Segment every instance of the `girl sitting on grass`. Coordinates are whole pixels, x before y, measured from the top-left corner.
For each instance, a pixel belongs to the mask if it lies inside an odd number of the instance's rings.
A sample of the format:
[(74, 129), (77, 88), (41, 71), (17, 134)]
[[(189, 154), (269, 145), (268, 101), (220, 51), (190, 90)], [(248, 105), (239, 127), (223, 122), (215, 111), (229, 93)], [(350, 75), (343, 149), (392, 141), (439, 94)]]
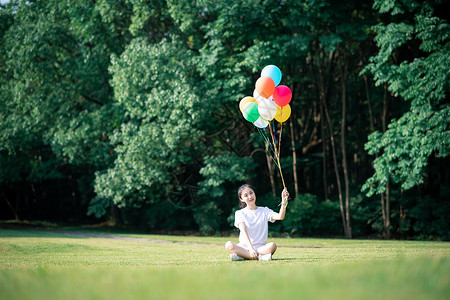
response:
[(268, 222), (273, 222), (277, 220), (283, 220), (285, 215), (289, 194), (286, 188), (282, 191), (282, 200), (280, 210), (276, 213), (268, 207), (260, 207), (256, 206), (256, 196), (253, 188), (247, 184), (243, 184), (238, 190), (239, 201), (241, 209), (236, 212), (234, 225), (240, 230), (239, 241), (239, 245), (229, 241), (224, 246), (229, 252), (232, 261), (242, 261), (246, 259), (255, 260), (270, 260), (278, 247), (273, 242), (266, 244), (268, 236)]

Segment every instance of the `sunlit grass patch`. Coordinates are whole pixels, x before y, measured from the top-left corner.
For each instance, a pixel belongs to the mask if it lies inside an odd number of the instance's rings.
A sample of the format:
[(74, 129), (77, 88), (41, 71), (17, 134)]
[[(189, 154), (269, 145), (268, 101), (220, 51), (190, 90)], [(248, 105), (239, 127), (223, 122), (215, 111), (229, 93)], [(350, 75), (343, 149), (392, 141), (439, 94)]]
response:
[(279, 245), (273, 261), (265, 262), (252, 261), (231, 262), (222, 245), (230, 238), (111, 234), (79, 235), (75, 232), (70, 233), (12, 230), (0, 230), (0, 299), (136, 299), (143, 298), (174, 299), (250, 299), (272, 297), (279, 299), (446, 299), (450, 293), (450, 243), (436, 242), (313, 239), (270, 239)]

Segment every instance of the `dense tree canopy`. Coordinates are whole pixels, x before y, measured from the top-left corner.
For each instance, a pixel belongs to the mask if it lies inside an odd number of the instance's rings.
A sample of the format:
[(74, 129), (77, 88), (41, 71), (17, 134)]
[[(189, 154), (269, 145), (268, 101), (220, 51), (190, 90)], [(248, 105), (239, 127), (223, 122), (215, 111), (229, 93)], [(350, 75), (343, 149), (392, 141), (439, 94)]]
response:
[(237, 105), (242, 98), (253, 93), (254, 85), (264, 65), (275, 64), (283, 71), (283, 81), (293, 92), (291, 118), (282, 125), (281, 163), (287, 187), (293, 197), (285, 221), (274, 226), (277, 232), (300, 235), (363, 236), (378, 234), (400, 237), (449, 238), (449, 225), (446, 217), (450, 211), (449, 124), (449, 22), (443, 11), (444, 1), (343, 1), (326, 0), (268, 1), (106, 0), (94, 1), (76, 0), (22, 1), (14, 0), (0, 8), (0, 179), (2, 218), (93, 221), (98, 218), (151, 230), (199, 230), (206, 233), (228, 230), (237, 205), (236, 187), (247, 181), (255, 186), (259, 204), (276, 208), (282, 188), (280, 176), (257, 129), (242, 118)]
[[(383, 192), (387, 181), (391, 180), (401, 184), (402, 188), (409, 189), (414, 186), (423, 183), (427, 169), (428, 161), (431, 156), (446, 157), (450, 154), (450, 107), (448, 101), (448, 88), (450, 76), (450, 71), (448, 67), (450, 63), (450, 25), (440, 18), (433, 15), (434, 10), (430, 2), (426, 1), (420, 5), (416, 1), (407, 2), (389, 7), (382, 1), (375, 1), (375, 7), (380, 7), (380, 11), (396, 14), (398, 21), (387, 24), (381, 23), (373, 28), (378, 32), (376, 39), (377, 44), (380, 49), (379, 53), (371, 58), (371, 63), (366, 67), (374, 76), (377, 85), (387, 84), (389, 91), (409, 102), (409, 109), (401, 117), (393, 120), (383, 135), (378, 131), (373, 133), (370, 137), (366, 147), (370, 154), (384, 152), (374, 161), (375, 175), (367, 181), (366, 187), (370, 184), (377, 183), (377, 187), (372, 187), (369, 193), (378, 192)], [(402, 47), (407, 47), (409, 53), (403, 55), (399, 53)]]

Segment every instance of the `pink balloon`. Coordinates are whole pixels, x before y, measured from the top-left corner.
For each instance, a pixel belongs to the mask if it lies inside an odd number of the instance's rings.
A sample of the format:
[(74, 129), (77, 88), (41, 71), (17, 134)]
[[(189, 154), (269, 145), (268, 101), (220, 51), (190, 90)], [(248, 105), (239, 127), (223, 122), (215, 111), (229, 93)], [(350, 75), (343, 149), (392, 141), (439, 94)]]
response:
[(273, 95), (273, 97), (275, 102), (278, 106), (282, 107), (290, 103), (292, 97), (292, 93), (288, 86), (282, 85), (280, 85), (275, 88)]

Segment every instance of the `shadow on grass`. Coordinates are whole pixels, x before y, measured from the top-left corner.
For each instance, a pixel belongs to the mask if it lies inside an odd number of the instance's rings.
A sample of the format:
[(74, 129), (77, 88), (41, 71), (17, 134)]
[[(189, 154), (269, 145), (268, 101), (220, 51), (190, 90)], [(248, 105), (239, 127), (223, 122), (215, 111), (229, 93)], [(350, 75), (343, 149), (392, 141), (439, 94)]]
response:
[(19, 238), (25, 237), (34, 238), (68, 238), (75, 239), (98, 238), (108, 238), (112, 239), (116, 238), (120, 239), (121, 238), (120, 234), (135, 234), (132, 232), (125, 231), (118, 229), (116, 230), (103, 224), (97, 225), (84, 225), (74, 226), (68, 225), (68, 226), (42, 221), (20, 221), (10, 220), (8, 221), (0, 221), (0, 238), (4, 237)]
[(6, 229), (2, 228), (0, 231), (0, 238), (61, 238), (80, 239), (84, 239), (92, 237), (90, 236), (85, 236), (57, 231), (49, 229), (37, 229), (33, 228), (23, 229)]
[(180, 241), (176, 241), (160, 239), (145, 238), (124, 236), (119, 233), (112, 233), (104, 232), (98, 233), (90, 231), (84, 231), (69, 229), (43, 228), (11, 229), (0, 228), (0, 238), (55, 238), (78, 239), (88, 239), (92, 238), (109, 239), (127, 241), (145, 242), (152, 243), (175, 244), (191, 245), (212, 246), (221, 246), (221, 245), (210, 243), (203, 243)]

